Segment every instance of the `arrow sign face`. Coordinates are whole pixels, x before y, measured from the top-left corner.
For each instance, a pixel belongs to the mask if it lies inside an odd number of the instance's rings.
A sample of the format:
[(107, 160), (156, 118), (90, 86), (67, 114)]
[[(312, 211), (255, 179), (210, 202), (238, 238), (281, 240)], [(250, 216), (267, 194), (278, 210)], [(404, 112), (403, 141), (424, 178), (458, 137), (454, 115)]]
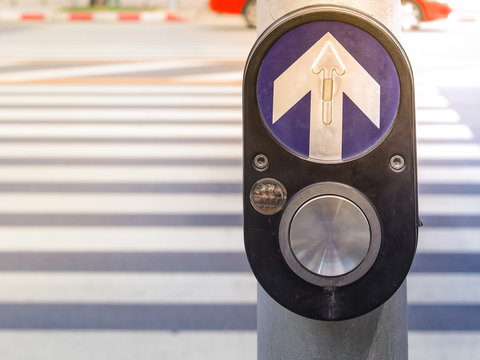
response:
[(302, 25), (284, 34), (270, 49), (261, 66), (257, 86), (258, 101), (265, 123), (279, 142), (289, 150), (314, 161), (338, 162), (357, 157), (371, 149), (385, 137), (395, 118), (399, 100), (399, 80), (394, 64), (386, 51), (377, 40), (363, 30), (349, 24), (331, 21), (320, 21)]

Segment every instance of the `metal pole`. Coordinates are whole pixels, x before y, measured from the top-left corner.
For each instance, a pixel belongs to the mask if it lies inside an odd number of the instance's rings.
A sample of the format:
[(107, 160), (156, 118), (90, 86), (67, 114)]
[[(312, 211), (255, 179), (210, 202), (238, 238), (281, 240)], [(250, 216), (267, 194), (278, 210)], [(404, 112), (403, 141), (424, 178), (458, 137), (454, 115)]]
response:
[(168, 0), (168, 10), (177, 10), (179, 5), (179, 0)]
[[(361, 317), (347, 321), (333, 322), (314, 321), (297, 315), (285, 309), (273, 300), (259, 285), (258, 290), (257, 320), (258, 334), (258, 360), (408, 360), (407, 306), (406, 283), (404, 283), (394, 296), (381, 307)], [(258, 34), (262, 33), (272, 22), (287, 13), (302, 7), (315, 4), (330, 4), (347, 6), (358, 9), (372, 16), (383, 23), (398, 36), (400, 32), (400, 0), (389, 0), (385, 1), (371, 0), (258, 0)]]
[(332, 322), (315, 321), (297, 315), (285, 309), (273, 300), (259, 285), (258, 290), (257, 320), (258, 342), (258, 360), (389, 360), (408, 360), (406, 286), (405, 282), (394, 296), (381, 307), (361, 317), (346, 321)]
[(294, 1), (288, 0), (258, 0), (257, 4), (258, 14), (258, 22), (257, 31), (260, 35), (269, 25), (282, 16), (292, 11), (309, 5), (322, 4), (326, 4), (351, 7), (357, 9), (366, 13), (380, 21), (386, 26), (398, 37), (401, 29), (400, 14), (400, 0), (387, 0), (383, 1), (373, 0), (298, 0)]

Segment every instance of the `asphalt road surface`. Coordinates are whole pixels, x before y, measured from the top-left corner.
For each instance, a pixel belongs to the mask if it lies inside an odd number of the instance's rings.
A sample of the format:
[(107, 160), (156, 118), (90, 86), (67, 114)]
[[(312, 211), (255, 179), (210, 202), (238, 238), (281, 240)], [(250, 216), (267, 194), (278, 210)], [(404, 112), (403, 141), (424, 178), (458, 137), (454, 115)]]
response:
[[(0, 24), (0, 299), (0, 350), (2, 360), (39, 359), (166, 359), (253, 360), (256, 356), (256, 283), (243, 255), (241, 221), (241, 84), (244, 61), (257, 35), (241, 26), (239, 20), (231, 25), (159, 24)], [(416, 78), (420, 196), (421, 230), (418, 253), (408, 282), (410, 359), (414, 360), (479, 359), (480, 349), (480, 130), (477, 112), (480, 95), (480, 29), (477, 24), (435, 23), (401, 36), (414, 67)]]

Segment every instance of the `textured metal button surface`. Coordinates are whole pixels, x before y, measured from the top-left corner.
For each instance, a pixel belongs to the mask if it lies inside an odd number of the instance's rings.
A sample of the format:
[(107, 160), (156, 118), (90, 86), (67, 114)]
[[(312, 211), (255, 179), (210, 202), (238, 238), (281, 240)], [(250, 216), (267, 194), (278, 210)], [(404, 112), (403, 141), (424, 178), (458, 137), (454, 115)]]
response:
[(294, 255), (302, 266), (313, 273), (327, 277), (344, 275), (358, 267), (365, 258), (370, 247), (371, 234), (368, 220), (358, 206), (343, 197), (326, 195), (314, 198), (303, 205), (296, 213), (291, 222), (289, 240)]

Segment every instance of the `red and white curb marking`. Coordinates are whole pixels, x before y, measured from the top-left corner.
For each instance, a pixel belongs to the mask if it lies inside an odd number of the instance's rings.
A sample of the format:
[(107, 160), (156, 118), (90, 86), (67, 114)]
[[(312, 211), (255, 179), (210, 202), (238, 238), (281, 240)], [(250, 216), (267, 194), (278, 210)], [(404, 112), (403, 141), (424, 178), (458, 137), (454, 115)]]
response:
[(471, 11), (465, 11), (461, 10), (463, 11), (455, 11), (450, 14), (449, 19), (450, 20), (452, 20), (456, 22), (463, 22), (472, 23), (479, 22), (480, 20), (480, 12), (479, 10)]
[(131, 12), (22, 12), (4, 11), (0, 13), (0, 21), (127, 21), (182, 21), (183, 19), (179, 16), (173, 13), (166, 11)]

